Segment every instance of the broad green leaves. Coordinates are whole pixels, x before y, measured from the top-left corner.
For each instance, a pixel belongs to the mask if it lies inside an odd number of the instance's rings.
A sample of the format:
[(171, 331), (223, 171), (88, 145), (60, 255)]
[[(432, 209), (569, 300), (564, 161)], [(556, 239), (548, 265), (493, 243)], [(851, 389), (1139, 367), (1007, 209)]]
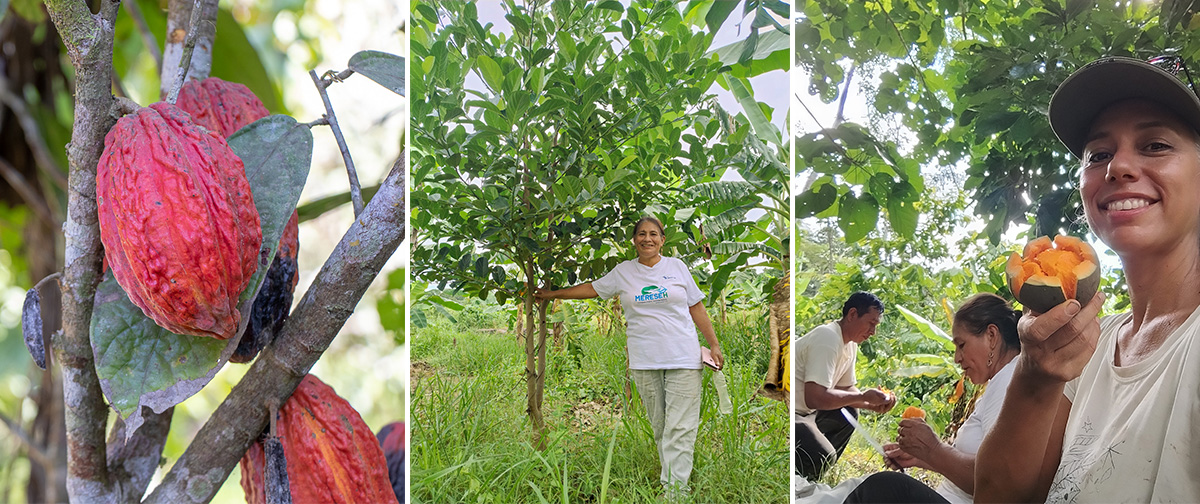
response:
[(405, 94), (405, 63), (404, 58), (384, 52), (369, 50), (365, 50), (357, 53), (349, 60), (348, 67), (356, 72), (364, 75), (379, 84), (402, 96)]
[(133, 304), (110, 273), (98, 288), (91, 326), (91, 340), (96, 359), (97, 374), (106, 397), (127, 423), (127, 435), (131, 435), (142, 423), (142, 405), (160, 413), (193, 395), (206, 385), (230, 356), (247, 324), (254, 298), (277, 250), (279, 240), (303, 189), (311, 163), (312, 135), (307, 126), (297, 124), (291, 117), (277, 115), (264, 118), (243, 128), (230, 137), (229, 145), (243, 161), (259, 215), (263, 236), (259, 267), (240, 297), (241, 326), (238, 336), (225, 341), (208, 338), (172, 334), (158, 326)]
[(143, 423), (141, 407), (146, 406), (159, 413), (183, 401), (197, 392), (212, 379), (237, 346), (237, 337), (226, 340), (173, 334), (157, 325), (133, 304), (109, 271), (97, 290), (91, 328), (97, 375), (103, 392), (113, 408), (126, 421), (128, 437)]
[[(482, 27), (472, 4), (455, 2), (414, 3), (412, 60), (413, 128), (414, 229), (421, 230), (413, 252), (413, 273), (443, 288), (459, 289), (482, 299), (493, 294), (500, 303), (527, 295), (526, 283), (561, 286), (594, 279), (608, 270), (629, 239), (625, 228), (644, 212), (657, 211), (668, 227), (667, 254), (697, 256), (673, 213), (683, 205), (682, 187), (715, 179), (744, 149), (718, 139), (715, 113), (707, 93), (723, 64), (709, 54), (711, 34), (694, 32), (670, 2), (624, 6), (621, 2), (557, 2), (536, 11), (514, 3), (507, 6), (511, 36)], [(438, 23), (430, 12), (443, 15)]]
[[(975, 199), (974, 211), (985, 220), (987, 236), (995, 243), (1011, 224), (1033, 221), (1035, 234), (1080, 233), (1083, 223), (1075, 194), (1077, 161), (1059, 144), (1045, 117), (1048, 101), (1060, 82), (1081, 65), (1107, 54), (1146, 58), (1170, 51), (1196, 62), (1200, 52), (1192, 16), (1181, 2), (1094, 6), (1086, 2), (1049, 0), (1009, 3), (912, 3), (842, 2), (819, 0), (806, 3), (795, 29), (796, 63), (809, 77), (809, 93), (800, 100), (819, 99), (828, 103), (845, 99), (843, 90), (862, 86), (870, 113), (889, 118), (852, 133), (829, 117), (825, 132), (803, 132), (797, 140), (797, 170), (835, 175), (830, 180), (841, 196), (850, 190), (869, 192), (883, 203), (882, 195), (842, 176), (860, 168), (867, 177), (891, 171), (920, 191), (924, 190), (915, 171), (900, 169), (905, 161), (932, 171), (967, 168), (966, 187)], [(913, 222), (909, 206), (893, 204), (882, 205), (893, 227)], [(813, 215), (812, 202), (826, 204), (827, 195), (814, 195), (804, 207)]]

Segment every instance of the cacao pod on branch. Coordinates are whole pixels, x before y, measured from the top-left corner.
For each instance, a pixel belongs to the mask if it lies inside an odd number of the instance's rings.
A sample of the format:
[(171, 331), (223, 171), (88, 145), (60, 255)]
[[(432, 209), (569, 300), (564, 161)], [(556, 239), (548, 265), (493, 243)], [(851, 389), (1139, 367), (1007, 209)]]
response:
[(222, 136), (195, 124), (187, 113), (168, 103), (156, 103), (118, 120), (105, 139), (105, 147), (98, 164), (96, 185), (99, 223), (108, 266), (131, 301), (160, 326), (174, 333), (228, 339), (236, 334), (240, 323), (238, 299), (256, 271), (262, 238), (260, 220), (241, 159), (232, 151)]

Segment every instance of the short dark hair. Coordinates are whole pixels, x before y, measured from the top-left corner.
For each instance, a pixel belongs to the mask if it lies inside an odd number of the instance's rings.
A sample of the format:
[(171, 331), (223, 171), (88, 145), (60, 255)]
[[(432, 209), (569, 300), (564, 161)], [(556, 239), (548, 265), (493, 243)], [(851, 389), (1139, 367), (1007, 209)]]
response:
[(661, 221), (657, 218), (651, 215), (645, 215), (635, 222), (633, 227), (631, 237), (636, 237), (638, 228), (644, 223), (649, 222), (657, 226), (661, 235), (665, 235), (665, 230)]
[(870, 293), (860, 291), (854, 293), (847, 299), (842, 308), (842, 318), (846, 317), (851, 309), (855, 309), (857, 314), (861, 317), (872, 307), (877, 308), (881, 314), (884, 312), (884, 305), (880, 299), (874, 295)]
[(989, 325), (994, 325), (998, 328), (1005, 346), (1020, 350), (1020, 340), (1017, 328), (1017, 322), (1021, 316), (1021, 312), (1014, 310), (1005, 299), (997, 295), (985, 292), (977, 294), (965, 300), (955, 313), (953, 323), (962, 325), (969, 333), (979, 335), (986, 331)]

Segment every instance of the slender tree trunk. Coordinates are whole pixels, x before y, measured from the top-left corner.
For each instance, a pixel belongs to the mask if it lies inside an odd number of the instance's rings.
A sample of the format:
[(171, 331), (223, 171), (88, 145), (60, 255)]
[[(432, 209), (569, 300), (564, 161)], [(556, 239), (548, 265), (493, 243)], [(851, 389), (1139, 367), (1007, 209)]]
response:
[(526, 365), (524, 374), (527, 384), (527, 405), (526, 412), (529, 417), (533, 431), (532, 439), (535, 447), (542, 448), (544, 424), (541, 408), (542, 401), (541, 394), (541, 386), (542, 376), (538, 373), (537, 358), (537, 340), (534, 333), (536, 327), (534, 319), (534, 299), (533, 294), (535, 287), (535, 268), (534, 261), (531, 257), (526, 264), (526, 273), (527, 291), (524, 304), (525, 322), (525, 345)]
[[(562, 321), (558, 321), (553, 323), (553, 344), (556, 351), (563, 349), (563, 338), (565, 330), (565, 323)], [(562, 301), (556, 299), (553, 303), (553, 309), (552, 313), (555, 313), (562, 309)]]

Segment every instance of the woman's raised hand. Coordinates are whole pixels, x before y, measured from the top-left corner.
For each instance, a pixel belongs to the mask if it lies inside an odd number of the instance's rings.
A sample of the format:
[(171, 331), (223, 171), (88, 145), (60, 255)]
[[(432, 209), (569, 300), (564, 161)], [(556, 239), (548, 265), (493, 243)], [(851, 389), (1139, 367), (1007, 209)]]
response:
[(921, 418), (908, 418), (900, 421), (897, 442), (898, 446), (905, 452), (919, 459), (925, 460), (930, 458), (930, 454), (942, 444), (939, 438), (929, 425)]
[(1070, 300), (1040, 314), (1027, 311), (1018, 322), (1018, 330), (1022, 346), (1017, 368), (1049, 382), (1066, 382), (1078, 377), (1095, 350), (1100, 331), (1098, 315), (1105, 299), (1104, 293), (1097, 293), (1087, 305), (1081, 307), (1078, 301)]
[(903, 450), (898, 443), (888, 443), (883, 445), (885, 456), (885, 464), (892, 469), (902, 469), (912, 467), (920, 467), (929, 469), (929, 465), (922, 460)]

